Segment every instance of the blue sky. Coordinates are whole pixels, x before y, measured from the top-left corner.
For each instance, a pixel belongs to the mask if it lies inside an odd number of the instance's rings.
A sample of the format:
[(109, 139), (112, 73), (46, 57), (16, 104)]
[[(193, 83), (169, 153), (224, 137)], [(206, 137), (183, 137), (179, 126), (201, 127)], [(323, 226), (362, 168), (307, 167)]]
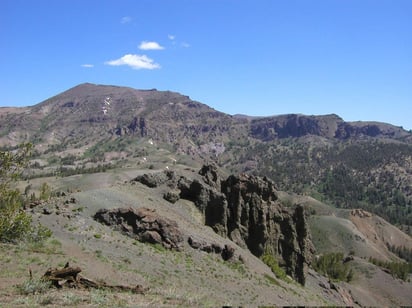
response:
[(336, 113), (348, 121), (373, 120), (388, 122), (412, 130), (412, 0), (247, 0), (112, 0), (0, 0), (0, 89), (1, 93), (0, 106), (24, 106), (33, 105), (83, 82), (128, 86), (140, 89), (154, 88), (179, 92), (228, 114), (269, 115), (290, 113), (319, 114)]

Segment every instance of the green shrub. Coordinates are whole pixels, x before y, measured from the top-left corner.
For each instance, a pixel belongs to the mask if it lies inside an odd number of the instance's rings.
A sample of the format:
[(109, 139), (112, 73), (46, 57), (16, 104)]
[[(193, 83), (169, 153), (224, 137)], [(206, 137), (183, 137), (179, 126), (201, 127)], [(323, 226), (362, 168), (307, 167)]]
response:
[(343, 253), (328, 253), (319, 257), (313, 264), (314, 269), (318, 272), (328, 277), (333, 280), (338, 281), (344, 281), (348, 282), (352, 280), (354, 275), (353, 271), (348, 264), (343, 262)]
[(24, 212), (22, 208), (22, 201), (20, 197), (20, 193), (16, 190), (1, 191), (0, 208), (0, 242), (17, 242), (23, 240), (26, 236), (32, 232), (31, 222), (32, 222), (31, 216)]
[(45, 281), (41, 279), (29, 279), (20, 284), (16, 286), (19, 293), (22, 295), (36, 294), (43, 293), (49, 289), (51, 285), (50, 281)]
[(22, 144), (17, 151), (0, 151), (0, 242), (7, 242), (16, 243), (24, 240), (29, 241), (39, 241), (51, 236), (51, 231), (41, 226), (32, 226), (32, 217), (24, 211), (24, 199), (19, 190), (11, 188), (11, 184), (19, 178), (22, 172), (27, 165), (28, 159), (32, 145), (30, 144)]
[(267, 274), (264, 274), (264, 276), (268, 281), (269, 283), (279, 286), (280, 284), (276, 279), (271, 276)]
[(412, 273), (412, 263), (387, 261), (387, 262), (383, 261), (370, 257), (368, 261), (380, 267), (387, 269), (391, 274), (394, 277), (407, 281), (409, 277), (409, 274)]
[(51, 194), (51, 189), (49, 185), (45, 182), (43, 183), (42, 184), (40, 190), (40, 200), (48, 200), (50, 198)]
[(277, 261), (273, 255), (269, 253), (265, 253), (262, 257), (262, 261), (268, 266), (278, 279), (286, 280), (287, 276), (286, 272), (280, 267)]
[(410, 249), (404, 246), (399, 246), (391, 245), (387, 244), (388, 249), (399, 257), (410, 263), (412, 263), (412, 249)]

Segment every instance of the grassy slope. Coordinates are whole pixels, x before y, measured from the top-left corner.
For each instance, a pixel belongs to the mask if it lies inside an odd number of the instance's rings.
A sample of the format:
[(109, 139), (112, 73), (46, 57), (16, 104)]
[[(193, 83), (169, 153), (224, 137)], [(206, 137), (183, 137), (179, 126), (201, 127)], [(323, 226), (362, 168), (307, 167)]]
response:
[[(63, 303), (73, 305), (80, 303), (95, 305), (99, 301), (108, 306), (139, 304), (140, 306), (153, 305), (207, 305), (211, 306), (232, 305), (305, 305), (345, 304), (342, 298), (334, 291), (327, 291), (319, 285), (329, 284), (315, 272), (308, 276), (307, 286), (303, 288), (296, 284), (277, 280), (265, 265), (248, 252), (236, 246), (236, 251), (246, 261), (231, 263), (223, 262), (220, 257), (193, 250), (186, 243), (183, 252), (171, 252), (155, 246), (140, 243), (94, 221), (91, 217), (98, 209), (125, 206), (154, 208), (161, 214), (177, 221), (185, 236), (194, 235), (210, 242), (235, 244), (218, 236), (209, 228), (201, 225), (202, 217), (192, 203), (182, 200), (173, 205), (163, 200), (161, 191), (150, 189), (140, 184), (132, 185), (124, 183), (138, 174), (152, 170), (131, 169), (113, 170), (102, 174), (80, 175), (64, 178), (50, 178), (31, 181), (34, 187), (38, 187), (46, 180), (53, 187), (74, 192), (43, 206), (51, 210), (52, 214), (43, 216), (41, 208), (35, 210), (34, 217), (52, 229), (55, 237), (53, 249), (34, 253), (30, 247), (17, 247), (13, 249), (1, 249), (0, 259), (4, 269), (0, 277), (0, 302), (12, 306), (16, 304), (35, 305), (49, 301), (55, 305)], [(384, 275), (382, 270), (364, 261), (361, 257), (379, 254), (370, 237), (359, 230), (359, 220), (355, 223), (347, 219), (349, 215), (338, 211), (309, 197), (280, 193), (281, 199), (288, 203), (300, 202), (316, 215), (310, 217), (313, 240), (318, 252), (341, 251), (347, 254), (351, 250), (355, 250), (357, 272), (354, 283), (347, 285), (360, 300), (366, 294), (371, 299), (360, 303), (373, 304), (383, 300), (374, 290), (381, 288), (396, 293), (387, 295), (384, 302), (388, 304), (407, 304), (411, 302), (411, 283), (401, 283)], [(31, 267), (36, 278), (41, 276), (47, 268), (63, 265), (66, 261), (81, 267), (86, 277), (114, 284), (132, 285), (139, 284), (150, 288), (146, 295), (116, 294), (108, 292), (87, 292), (75, 290), (48, 293), (41, 295), (19, 295), (13, 285), (28, 279), (27, 268)], [(76, 203), (64, 204), (71, 197), (76, 198)], [(196, 174), (189, 169), (186, 174)]]
[(341, 252), (345, 255), (354, 253), (354, 260), (349, 263), (354, 269), (355, 274), (354, 279), (350, 284), (346, 284), (355, 300), (363, 306), (377, 306), (408, 305), (412, 304), (412, 283), (402, 281), (393, 277), (388, 273), (367, 261), (371, 257), (388, 261), (392, 260), (399, 261), (401, 260), (387, 249), (387, 244), (412, 248), (412, 238), (376, 215), (361, 217), (353, 214), (352, 210), (343, 210), (334, 208), (307, 196), (289, 194), (282, 192), (279, 197), (286, 202), (303, 204), (311, 214), (309, 218), (312, 239), (318, 254), (334, 252)]
[[(264, 305), (296, 305), (301, 304), (318, 305), (331, 304), (338, 305), (343, 303), (338, 294), (332, 293), (324, 297), (315, 277), (309, 277), (308, 287), (304, 288), (297, 284), (276, 279), (268, 267), (249, 253), (229, 241), (218, 236), (209, 228), (199, 224), (200, 217), (194, 205), (189, 202), (179, 202), (173, 205), (163, 200), (161, 192), (154, 191), (140, 184), (132, 185), (123, 183), (134, 173), (114, 170), (106, 174), (87, 175), (61, 179), (51, 178), (50, 186), (62, 188), (66, 185), (76, 183), (82, 189), (34, 209), (34, 217), (53, 230), (57, 247), (47, 252), (32, 253), (28, 247), (22, 247), (18, 250), (8, 249), (1, 249), (0, 260), (7, 266), (0, 277), (0, 302), (12, 307), (18, 304), (29, 305), (39, 305), (46, 302), (50, 302), (55, 305), (67, 304), (74, 305), (81, 303), (95, 305), (99, 299), (109, 306), (116, 305), (171, 305), (200, 306), (245, 305), (249, 306)], [(160, 247), (138, 242), (94, 221), (91, 216), (100, 208), (110, 208), (119, 206), (148, 207), (156, 209), (158, 213), (177, 221), (185, 236), (194, 235), (207, 241), (236, 247), (236, 255), (245, 261), (225, 262), (217, 255), (209, 254), (190, 248), (186, 242), (182, 252), (169, 251)], [(145, 296), (106, 292), (87, 292), (75, 290), (48, 293), (41, 295), (20, 295), (13, 286), (28, 279), (27, 269), (31, 266), (35, 277), (40, 277), (48, 267), (62, 266), (67, 261), (74, 266), (80, 266), (83, 270), (82, 274), (90, 279), (101, 280), (111, 284), (133, 285), (140, 284), (150, 289)], [(64, 204), (71, 197), (76, 198), (76, 203)], [(43, 215), (43, 208), (47, 208), (52, 214)], [(103, 185), (96, 189), (96, 182)]]

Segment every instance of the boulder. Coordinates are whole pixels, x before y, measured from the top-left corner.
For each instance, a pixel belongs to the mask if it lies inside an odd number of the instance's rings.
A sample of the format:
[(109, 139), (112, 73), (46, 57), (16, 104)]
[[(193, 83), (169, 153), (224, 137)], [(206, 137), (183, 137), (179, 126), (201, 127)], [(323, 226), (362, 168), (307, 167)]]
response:
[(151, 188), (157, 187), (167, 182), (168, 180), (170, 183), (175, 176), (174, 172), (168, 170), (164, 172), (151, 173), (140, 175), (138, 176), (134, 179), (131, 181), (138, 182), (139, 182)]
[(125, 234), (142, 242), (148, 242), (154, 244), (160, 244), (169, 249), (180, 250), (183, 240), (183, 236), (176, 222), (167, 218), (161, 217), (155, 210), (146, 208), (140, 208), (136, 209), (132, 208), (119, 208), (115, 209), (101, 209), (94, 215), (94, 219), (113, 228)]
[(173, 190), (166, 192), (163, 196), (163, 198), (173, 204), (177, 202), (180, 198), (180, 192), (175, 190)]
[(235, 249), (231, 246), (226, 244), (222, 246), (216, 243), (207, 243), (206, 241), (198, 239), (192, 236), (189, 236), (188, 241), (188, 243), (192, 248), (201, 250), (210, 253), (220, 254), (223, 260), (226, 261), (233, 259), (235, 253)]

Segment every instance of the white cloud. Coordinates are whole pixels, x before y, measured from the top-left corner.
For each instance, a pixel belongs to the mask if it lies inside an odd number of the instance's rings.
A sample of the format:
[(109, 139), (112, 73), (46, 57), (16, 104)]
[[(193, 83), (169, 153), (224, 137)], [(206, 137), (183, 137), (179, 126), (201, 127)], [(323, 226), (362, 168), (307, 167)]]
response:
[(128, 16), (123, 17), (121, 19), (121, 23), (123, 24), (130, 23), (132, 20), (132, 18)]
[(92, 68), (95, 66), (92, 64), (82, 64), (81, 66), (85, 68)]
[(156, 42), (142, 41), (140, 45), (139, 44), (139, 49), (144, 50), (163, 50), (164, 48), (164, 47), (160, 45), (160, 44)]
[(155, 63), (153, 59), (151, 59), (145, 55), (127, 54), (122, 57), (118, 59), (105, 62), (106, 65), (115, 66), (127, 65), (134, 69), (138, 70), (141, 69), (148, 69), (150, 70), (155, 69), (159, 69), (160, 65), (156, 63)]
[(175, 35), (173, 35), (169, 34), (168, 37), (169, 40), (175, 40), (176, 36), (175, 38)]
[(185, 48), (189, 48), (191, 45), (185, 42), (184, 42), (180, 44), (182, 45), (181, 46)]

